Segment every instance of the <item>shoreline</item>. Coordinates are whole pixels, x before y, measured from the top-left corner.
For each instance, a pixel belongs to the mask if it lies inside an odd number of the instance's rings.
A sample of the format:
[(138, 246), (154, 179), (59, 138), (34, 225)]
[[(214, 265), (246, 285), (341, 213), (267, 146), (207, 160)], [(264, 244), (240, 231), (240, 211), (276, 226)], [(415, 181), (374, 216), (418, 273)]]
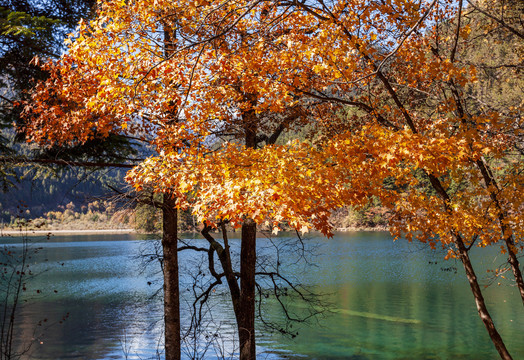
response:
[(375, 227), (351, 227), (339, 228), (335, 228), (334, 231), (339, 232), (351, 232), (366, 231), (383, 232), (381, 231), (388, 232), (388, 227), (381, 226), (377, 226)]
[[(85, 235), (108, 234), (134, 234), (139, 233), (135, 229), (129, 228), (123, 229), (66, 229), (44, 230), (14, 230), (10, 229), (8, 230), (0, 229), (0, 237), (5, 237), (18, 235), (31, 236), (40, 236), (49, 234), (54, 235)], [(335, 228), (333, 232), (349, 232), (370, 231), (375, 232), (388, 231), (387, 227), (346, 227), (342, 228)]]
[(54, 235), (88, 235), (105, 234), (138, 233), (135, 229), (130, 228), (126, 229), (81, 229), (77, 230), (71, 229), (49, 230), (6, 230), (0, 229), (0, 237), (11, 236), (15, 235), (34, 236), (40, 236), (49, 234)]

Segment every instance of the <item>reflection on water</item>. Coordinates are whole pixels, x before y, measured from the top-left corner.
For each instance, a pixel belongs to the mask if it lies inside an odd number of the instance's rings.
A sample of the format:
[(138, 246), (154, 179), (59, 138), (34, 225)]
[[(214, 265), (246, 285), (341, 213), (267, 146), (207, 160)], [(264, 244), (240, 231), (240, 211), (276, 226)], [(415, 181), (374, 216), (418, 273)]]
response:
[[(332, 299), (336, 306), (333, 315), (314, 328), (303, 328), (299, 338), (282, 346), (294, 352), (316, 359), (346, 359), (352, 357), (358, 359), (491, 359), (498, 357), (477, 314), (471, 293), (459, 263), (452, 261), (443, 261), (441, 256), (426, 249), (417, 249), (417, 245), (399, 241), (394, 244), (386, 234), (359, 233), (354, 235), (341, 235), (331, 240), (327, 240), (324, 255), (319, 258), (319, 266), (316, 271), (304, 275), (308, 280), (319, 285), (324, 292), (333, 294)], [(491, 312), (502, 335), (515, 358), (524, 358), (524, 340), (521, 335), (524, 329), (524, 318), (516, 289), (506, 286), (486, 288), (485, 295)], [(493, 256), (487, 256), (484, 263), (479, 255), (484, 254), (476, 250), (474, 256), (481, 278), (485, 272), (486, 265), (492, 266)], [(502, 263), (500, 258), (495, 264)]]
[[(493, 359), (497, 355), (476, 312), (475, 305), (459, 263), (442, 261), (442, 255), (402, 241), (393, 242), (386, 233), (362, 233), (340, 234), (333, 239), (313, 238), (305, 241), (306, 247), (317, 248), (316, 266), (304, 268), (290, 255), (286, 258), (290, 275), (326, 294), (326, 300), (333, 304), (331, 313), (310, 326), (301, 326), (295, 329), (300, 334), (292, 340), (276, 333), (258, 333), (260, 358), (313, 359)], [(30, 359), (133, 359), (162, 358), (162, 301), (156, 294), (161, 280), (157, 261), (146, 268), (137, 256), (147, 243), (133, 235), (102, 235), (98, 236), (56, 236), (45, 242), (38, 257), (31, 259), (33, 272), (40, 272), (30, 285), (31, 290), (41, 289), (43, 294), (35, 296), (23, 305), (17, 319), (19, 323), (19, 340), (33, 343)], [(489, 287), (485, 291), (490, 310), (514, 358), (524, 358), (524, 318), (517, 291), (509, 286)], [(236, 346), (234, 318), (225, 289), (221, 287), (214, 293), (199, 342), (206, 359), (220, 358), (221, 350), (230, 353)], [(189, 324), (192, 287), (192, 277), (186, 276), (182, 278), (182, 323)], [(480, 275), (493, 263), (494, 251), (489, 254), (484, 249), (473, 254)], [(180, 259), (184, 273), (198, 273), (199, 261), (194, 255), (182, 253)], [(268, 298), (264, 315), (271, 320), (277, 320), (283, 316), (279, 306)], [(260, 239), (260, 253), (268, 255), (268, 240)], [(192, 339), (187, 336), (185, 358), (191, 358)], [(294, 311), (300, 313), (302, 305), (293, 303)], [(203, 245), (202, 240), (191, 240), (198, 245)], [(232, 246), (238, 245), (238, 240), (232, 239)], [(503, 263), (502, 256), (494, 264)]]

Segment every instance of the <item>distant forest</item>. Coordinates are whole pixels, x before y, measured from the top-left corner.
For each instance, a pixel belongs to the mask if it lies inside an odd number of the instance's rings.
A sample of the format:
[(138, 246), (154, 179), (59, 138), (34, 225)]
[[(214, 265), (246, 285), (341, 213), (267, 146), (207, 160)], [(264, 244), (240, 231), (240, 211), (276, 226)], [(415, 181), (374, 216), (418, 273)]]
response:
[(52, 173), (47, 169), (23, 168), (18, 168), (13, 175), (8, 178), (11, 182), (11, 188), (6, 187), (1, 195), (0, 211), (1, 219), (5, 224), (11, 222), (19, 215), (19, 210), (23, 210), (23, 216), (30, 218), (43, 217), (48, 211), (55, 211), (64, 210), (68, 204), (73, 203), (76, 209), (80, 209), (97, 200), (109, 200), (111, 189), (107, 186), (122, 186), (125, 172), (121, 170), (109, 170), (93, 172), (83, 168), (64, 168)]

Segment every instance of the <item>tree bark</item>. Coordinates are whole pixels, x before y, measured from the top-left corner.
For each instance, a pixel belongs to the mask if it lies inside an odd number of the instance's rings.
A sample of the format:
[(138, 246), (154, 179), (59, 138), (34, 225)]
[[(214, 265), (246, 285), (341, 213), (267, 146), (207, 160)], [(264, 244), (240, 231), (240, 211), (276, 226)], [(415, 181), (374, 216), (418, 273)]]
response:
[(240, 360), (256, 360), (255, 331), (255, 287), (256, 253), (256, 224), (251, 218), (243, 222), (241, 238), (240, 289), (231, 265), (228, 241), (225, 226), (221, 225), (224, 238), (224, 248), (209, 234), (211, 227), (205, 226), (201, 233), (208, 241), (217, 253), (219, 259), (221, 263), (229, 288), (234, 311), (237, 323), (237, 327), (239, 336)]
[(501, 358), (507, 360), (511, 360), (512, 358), (507, 349), (500, 335), (496, 329), (492, 319), (487, 309), (483, 295), (474, 270), (470, 260), (468, 252), (461, 238), (457, 236), (455, 242), (458, 248), (460, 260), (462, 261), (471, 290), (474, 296), (479, 316), (483, 322)]
[[(511, 266), (523, 305), (524, 305), (524, 281), (519, 262), (516, 253), (515, 243), (514, 245), (513, 237), (506, 224), (507, 213), (504, 209), (497, 196), (497, 194), (500, 190), (498, 185), (489, 166), (482, 157), (475, 162), (481, 173), (487, 189), (494, 204), (498, 212), (498, 218), (501, 229), (501, 231), (508, 253), (508, 261)], [(493, 186), (497, 190), (493, 191)]]
[(240, 360), (256, 360), (255, 331), (255, 277), (256, 255), (256, 224), (253, 219), (248, 219), (242, 224), (241, 245), (241, 287), (240, 302), (238, 318), (238, 328), (240, 348)]
[[(169, 192), (164, 194), (163, 209), (163, 236), (162, 240), (163, 256), (164, 298), (165, 343), (165, 360), (181, 360), (180, 316), (179, 282), (178, 261), (178, 252), (177, 215), (176, 202), (174, 196)], [(162, 23), (164, 30), (164, 53), (166, 60), (170, 57), (176, 49), (176, 33), (168, 21), (163, 21)], [(170, 111), (170, 115), (176, 115), (177, 111), (175, 107)], [(170, 119), (164, 126), (169, 127), (170, 123), (174, 119)]]
[(178, 268), (177, 234), (177, 210), (175, 206), (175, 199), (168, 193), (164, 195), (163, 209), (163, 228), (162, 247), (163, 251), (164, 303), (165, 343), (165, 360), (180, 360), (181, 356), (180, 329), (179, 279)]
[(520, 265), (516, 255), (514, 242), (513, 242), (512, 238), (508, 237), (505, 240), (508, 251), (508, 260), (512, 268), (515, 279), (521, 298), (523, 304), (524, 306), (524, 281), (522, 273), (520, 269)]
[[(479, 315), (485, 326), (491, 339), (501, 358), (507, 360), (512, 359), (500, 335), (496, 329), (493, 321), (487, 309), (480, 286), (470, 259), (468, 251), (461, 236), (452, 230), (452, 234), (454, 239), (454, 243), (457, 249), (461, 261), (464, 267), (469, 284), (474, 297)], [(450, 198), (448, 194), (437, 177), (431, 174), (426, 173), (432, 185), (443, 201), (443, 206), (448, 214), (452, 213), (449, 203), (450, 203)]]
[[(209, 233), (212, 228), (209, 226), (205, 225), (201, 233), (217, 254), (226, 278), (229, 290), (238, 327), (240, 308), (240, 288), (237, 281), (235, 273), (232, 266), (231, 259), (226, 230), (224, 225), (221, 226), (225, 245), (223, 248)], [(210, 267), (212, 274), (215, 270)]]

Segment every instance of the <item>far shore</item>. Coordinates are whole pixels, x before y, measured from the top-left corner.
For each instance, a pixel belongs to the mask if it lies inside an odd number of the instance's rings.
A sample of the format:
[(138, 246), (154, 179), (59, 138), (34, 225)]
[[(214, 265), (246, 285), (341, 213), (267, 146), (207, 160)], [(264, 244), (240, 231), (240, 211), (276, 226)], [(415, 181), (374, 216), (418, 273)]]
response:
[(0, 229), (0, 237), (5, 236), (19, 235), (32, 236), (38, 236), (50, 234), (55, 235), (84, 235), (107, 234), (134, 233), (136, 233), (136, 229), (129, 228), (127, 229), (88, 229), (76, 230), (72, 229), (52, 230), (11, 230), (13, 229), (6, 230)]
[[(44, 230), (24, 230), (0, 229), (0, 237), (21, 235), (30, 236), (40, 236), (49, 234), (54, 235), (86, 235), (107, 234), (138, 233), (134, 228), (126, 228), (124, 229), (66, 229)], [(353, 227), (335, 228), (334, 232), (348, 232), (371, 231), (388, 231), (387, 227), (376, 226), (378, 227)]]
[(335, 228), (336, 233), (337, 232), (349, 232), (368, 231), (375, 231), (379, 232), (384, 231), (389, 231), (387, 227), (383, 226), (377, 226), (375, 227), (353, 227)]

